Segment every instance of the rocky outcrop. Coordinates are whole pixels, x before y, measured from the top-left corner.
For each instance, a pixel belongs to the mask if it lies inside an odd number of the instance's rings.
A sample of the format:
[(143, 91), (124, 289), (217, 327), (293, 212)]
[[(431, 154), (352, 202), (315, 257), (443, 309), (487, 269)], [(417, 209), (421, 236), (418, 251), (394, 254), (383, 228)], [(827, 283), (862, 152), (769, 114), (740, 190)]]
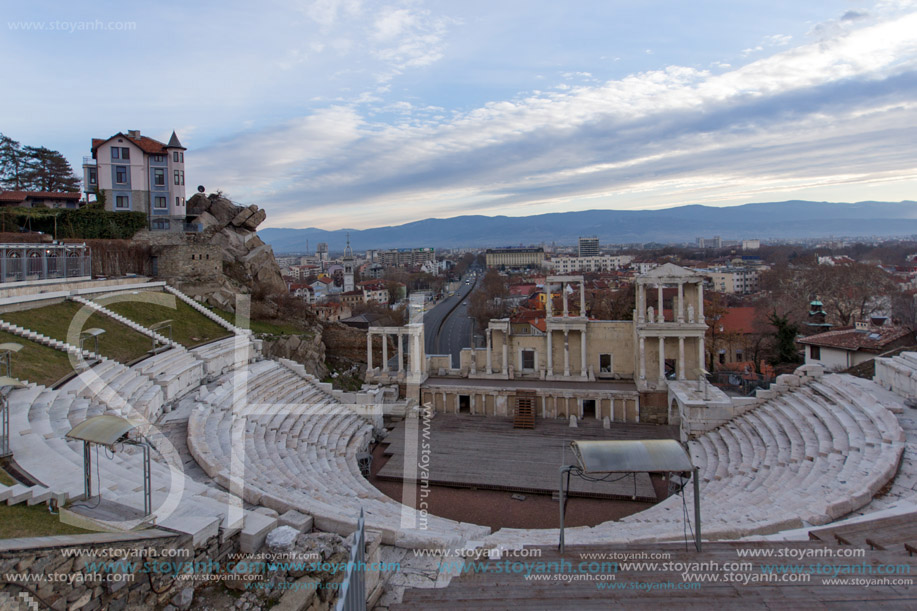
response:
[[(286, 287), (270, 246), (265, 244), (256, 234), (256, 229), (266, 218), (266, 212), (256, 206), (238, 206), (219, 194), (204, 195), (198, 192), (187, 201), (187, 211), (193, 218), (192, 222), (203, 229), (198, 233), (157, 232), (143, 231), (135, 235), (134, 241), (147, 244), (158, 258), (158, 274), (188, 294), (219, 308), (234, 312), (237, 294), (250, 294), (255, 301), (268, 302), (286, 294)], [(221, 262), (214, 269), (213, 260)]]
[(266, 212), (254, 205), (246, 207), (238, 206), (218, 194), (205, 195), (198, 193), (188, 200), (188, 209), (198, 214), (194, 221), (204, 227), (202, 232), (197, 238), (221, 249), (225, 274), (248, 289), (254, 296), (265, 297), (286, 293), (286, 287), (274, 258), (272, 249), (259, 238), (255, 232), (259, 224), (265, 220)]
[(262, 354), (266, 357), (274, 359), (285, 358), (303, 364), (307, 372), (322, 380), (329, 374), (325, 364), (326, 347), (321, 332), (316, 333), (293, 335), (271, 335), (263, 334), (258, 336), (262, 341)]

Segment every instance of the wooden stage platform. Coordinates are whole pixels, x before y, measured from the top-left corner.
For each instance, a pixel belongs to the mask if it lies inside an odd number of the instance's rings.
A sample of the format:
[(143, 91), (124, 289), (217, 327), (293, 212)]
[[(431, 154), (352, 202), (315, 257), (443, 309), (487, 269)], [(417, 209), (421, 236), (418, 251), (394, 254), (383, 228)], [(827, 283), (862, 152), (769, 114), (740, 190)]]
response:
[[(651, 425), (615, 423), (611, 429), (604, 429), (599, 421), (571, 429), (565, 420), (538, 419), (534, 430), (514, 429), (512, 418), (474, 415), (437, 413), (429, 422), (428, 431), (423, 417), (416, 421), (416, 436), (409, 441), (416, 449), (417, 462), (427, 468), (429, 484), (447, 486), (548, 494), (557, 492), (559, 484), (559, 470), (562, 465), (578, 464), (568, 444), (574, 440), (675, 438), (676, 428)], [(610, 475), (608, 481), (592, 482), (575, 477), (570, 478), (570, 496), (623, 499), (655, 502), (657, 498), (652, 482), (645, 472), (634, 475)], [(384, 455), (391, 457), (375, 476), (381, 479), (402, 481), (404, 477), (404, 458), (407, 435), (407, 420), (397, 424), (382, 443), (388, 445)], [(418, 468), (411, 471), (420, 480), (424, 471)]]

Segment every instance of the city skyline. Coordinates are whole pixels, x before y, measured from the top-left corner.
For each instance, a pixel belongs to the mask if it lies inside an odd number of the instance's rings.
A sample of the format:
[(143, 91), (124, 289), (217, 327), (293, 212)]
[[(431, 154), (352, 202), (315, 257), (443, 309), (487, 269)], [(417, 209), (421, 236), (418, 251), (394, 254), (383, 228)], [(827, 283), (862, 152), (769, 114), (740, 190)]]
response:
[(144, 8), (105, 3), (89, 8), (55, 2), (9, 7), (0, 52), (13, 58), (7, 77), (33, 94), (3, 99), (3, 133), (24, 143), (62, 150), (77, 171), (92, 138), (133, 129), (166, 142), (173, 127), (188, 150), (188, 180), (267, 209), (266, 227), (363, 228), (471, 214), (516, 216), (586, 209), (652, 209), (688, 204), (724, 205), (796, 199), (843, 201), (913, 199), (917, 163), (913, 151), (917, 113), (917, 3), (911, 1), (829, 2), (812, 5), (712, 2), (699, 8), (671, 3), (585, 3), (573, 8), (541, 3), (366, 2), (325, 0), (254, 7), (235, 2), (186, 7), (168, 1)]

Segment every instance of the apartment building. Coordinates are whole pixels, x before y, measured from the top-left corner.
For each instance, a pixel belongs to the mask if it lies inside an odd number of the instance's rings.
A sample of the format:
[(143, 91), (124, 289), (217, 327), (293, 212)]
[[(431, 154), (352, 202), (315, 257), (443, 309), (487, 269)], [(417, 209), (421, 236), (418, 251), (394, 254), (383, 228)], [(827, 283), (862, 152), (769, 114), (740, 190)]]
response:
[(120, 132), (107, 139), (92, 138), (91, 155), (83, 159), (84, 191), (104, 199), (106, 210), (117, 212), (124, 211), (140, 211), (149, 217), (149, 229), (183, 231), (186, 214), (185, 181), (185, 150), (174, 131), (167, 144), (141, 134), (139, 130), (130, 130), (125, 133)]

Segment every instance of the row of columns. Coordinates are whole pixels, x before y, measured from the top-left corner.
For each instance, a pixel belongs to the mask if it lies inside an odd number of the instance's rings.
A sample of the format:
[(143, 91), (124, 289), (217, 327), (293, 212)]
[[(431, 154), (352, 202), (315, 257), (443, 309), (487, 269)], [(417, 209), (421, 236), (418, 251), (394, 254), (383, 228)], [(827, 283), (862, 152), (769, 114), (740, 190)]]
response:
[(372, 339), (375, 334), (382, 337), (382, 349), (383, 361), (381, 367), (382, 372), (389, 373), (388, 339), (390, 335), (397, 338), (398, 363), (395, 372), (402, 372), (404, 368), (404, 346), (403, 335), (409, 335), (411, 343), (409, 351), (409, 369), (412, 374), (421, 375), (421, 335), (411, 328), (397, 329), (369, 328), (367, 332), (367, 370), (373, 370), (373, 360)]
[[(581, 377), (587, 377), (587, 357), (586, 342), (587, 334), (585, 329), (579, 330), (581, 338), (580, 345), (580, 349)], [(553, 350), (553, 336), (554, 330), (548, 327), (547, 334), (547, 371), (549, 375), (554, 375)], [(564, 328), (564, 377), (571, 377), (569, 345), (569, 329)]]
[[(699, 287), (696, 307), (692, 304), (687, 305), (687, 321), (685, 303), (684, 288), (685, 282), (699, 283), (695, 280), (677, 281), (677, 297), (675, 311), (675, 322), (682, 323), (687, 322), (692, 323), (704, 321), (704, 307), (702, 293)], [(661, 323), (665, 322), (663, 290), (665, 283), (656, 283), (657, 295), (657, 308), (655, 313), (649, 312), (646, 296), (646, 285), (642, 284), (638, 286), (637, 302), (638, 322), (643, 323), (647, 322), (652, 323), (656, 322)]]
[[(545, 299), (546, 316), (550, 319), (553, 315), (553, 302), (550, 278), (545, 283)], [(560, 281), (563, 307), (563, 317), (569, 317), (569, 312), (567, 287), (573, 282), (569, 281)], [(582, 279), (575, 282), (579, 285), (580, 291), (580, 303), (579, 316), (584, 317), (586, 314), (584, 285)]]
[[(685, 364), (686, 351), (685, 344), (686, 336), (677, 336), (678, 344), (677, 379), (682, 380), (687, 379)], [(667, 337), (661, 335), (658, 339), (658, 380), (665, 380), (665, 365), (666, 355), (665, 342)], [(645, 338), (640, 335), (638, 342), (639, 376), (642, 380), (647, 378), (646, 365), (646, 353)], [(699, 367), (703, 368), (704, 362), (704, 339), (701, 337), (695, 337), (697, 345)]]
[[(491, 392), (472, 392), (464, 393), (453, 390), (447, 391), (432, 391), (433, 397), (432, 405), (435, 411), (435, 398), (440, 395), (444, 413), (457, 413), (459, 409), (459, 396), (466, 393), (469, 398), (469, 412), (474, 415), (486, 415), (487, 403), (487, 397), (492, 397), (493, 411), (497, 411), (497, 400), (500, 394)], [(558, 396), (554, 395), (535, 395), (540, 401), (536, 408), (540, 418), (557, 417), (562, 410), (566, 419), (570, 410), (569, 400), (573, 399), (577, 401), (574, 415), (581, 417), (582, 399), (571, 395)], [(596, 413), (599, 420), (601, 409), (601, 401), (608, 399), (610, 408), (609, 418), (613, 422), (628, 422), (627, 418), (628, 402), (632, 403), (634, 411), (634, 417), (633, 422), (640, 422), (638, 398), (629, 396), (617, 397), (613, 396), (593, 399), (597, 402)], [(449, 395), (453, 395), (453, 410), (449, 410), (448, 399)], [(477, 400), (480, 395), (481, 401), (481, 408), (478, 412)], [(507, 404), (507, 415), (511, 410), (511, 406)], [(549, 415), (548, 410), (550, 405), (553, 413)], [(617, 414), (621, 419), (616, 419)], [(563, 409), (559, 410), (559, 404)]]

